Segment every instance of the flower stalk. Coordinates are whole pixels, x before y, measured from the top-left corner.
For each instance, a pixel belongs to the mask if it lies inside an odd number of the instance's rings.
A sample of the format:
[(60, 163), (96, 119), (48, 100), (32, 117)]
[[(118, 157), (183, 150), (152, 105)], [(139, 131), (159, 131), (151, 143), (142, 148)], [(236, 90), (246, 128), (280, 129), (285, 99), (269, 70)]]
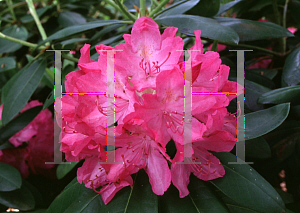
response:
[(149, 15), (149, 17), (153, 17), (153, 15), (160, 11), (169, 1), (170, 0), (164, 0), (152, 11), (151, 12)]
[[(9, 41), (10, 41), (21, 44), (25, 46), (32, 47), (30, 48), (35, 48), (39, 45), (35, 44), (25, 41), (11, 37), (4, 34), (0, 32), (0, 38), (5, 39)], [(45, 49), (45, 47), (44, 46), (40, 46), (39, 49)]]

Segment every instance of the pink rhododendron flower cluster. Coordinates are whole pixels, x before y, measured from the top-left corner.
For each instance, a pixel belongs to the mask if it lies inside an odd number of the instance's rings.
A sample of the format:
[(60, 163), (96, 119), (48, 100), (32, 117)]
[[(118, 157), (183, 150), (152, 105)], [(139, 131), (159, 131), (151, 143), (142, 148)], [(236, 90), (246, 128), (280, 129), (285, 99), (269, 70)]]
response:
[[(40, 174), (44, 175), (48, 177), (56, 177), (55, 172), (54, 164), (45, 164), (45, 162), (53, 162), (54, 156), (54, 149), (53, 145), (54, 139), (54, 122), (52, 118), (52, 113), (47, 109), (42, 111), (24, 128), (9, 139), (9, 142), (16, 148), (10, 149), (0, 150), (0, 162), (9, 164), (13, 166), (19, 170), (23, 178), (27, 178), (30, 174), (30, 170), (33, 174)], [(43, 105), (39, 101), (33, 100), (26, 104), (26, 106), (20, 111), (23, 112), (27, 110), (36, 106)], [(2, 117), (3, 104), (0, 108), (0, 121)]]
[[(157, 24), (151, 19), (143, 16), (134, 23), (131, 34), (124, 34), (125, 43), (112, 47), (101, 45), (95, 47), (99, 55), (98, 61), (93, 61), (90, 57), (90, 45), (85, 44), (81, 51), (81, 56), (78, 64), (79, 70), (70, 73), (66, 76), (65, 89), (68, 94), (62, 97), (62, 111), (57, 113), (58, 119), (62, 119), (62, 149), (68, 161), (86, 160), (77, 172), (78, 181), (100, 193), (106, 205), (120, 189), (126, 186), (132, 186), (133, 182), (131, 175), (143, 169), (147, 172), (154, 194), (163, 195), (172, 182), (178, 188), (180, 197), (184, 197), (189, 194), (188, 187), (190, 172), (202, 180), (210, 180), (221, 177), (226, 173), (219, 159), (208, 151), (223, 152), (229, 152), (234, 146), (236, 142), (237, 117), (227, 111), (226, 107), (233, 98), (242, 91), (237, 83), (228, 81), (229, 67), (222, 64), (218, 52), (208, 51), (204, 53), (200, 38), (200, 31), (195, 31), (196, 38), (195, 45), (189, 50), (192, 67), (192, 89), (195, 94), (192, 98), (192, 111), (191, 128), (184, 132), (184, 113), (185, 97), (184, 93), (185, 77), (185, 63), (182, 50), (184, 43), (180, 37), (176, 36), (177, 28), (167, 27), (161, 35)], [(115, 120), (117, 124), (115, 128), (115, 161), (120, 163), (110, 164), (104, 163), (106, 159), (107, 131), (114, 123), (107, 123), (107, 118), (112, 115), (111, 109), (113, 105), (115, 109)], [(107, 82), (107, 52), (102, 50), (116, 50), (114, 68), (115, 97), (106, 96), (107, 86), (112, 82)], [(172, 138), (178, 151), (172, 160), (166, 151), (166, 146)], [(185, 142), (184, 134), (192, 135), (190, 143)], [(178, 164), (185, 161), (187, 164)]]

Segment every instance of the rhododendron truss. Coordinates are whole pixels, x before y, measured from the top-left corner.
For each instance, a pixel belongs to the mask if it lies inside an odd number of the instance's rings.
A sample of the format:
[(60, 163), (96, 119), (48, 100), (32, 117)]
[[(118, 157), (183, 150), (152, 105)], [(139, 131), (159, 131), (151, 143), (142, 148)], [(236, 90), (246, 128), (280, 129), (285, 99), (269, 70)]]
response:
[[(55, 164), (45, 164), (45, 162), (49, 162), (53, 161), (54, 155), (54, 149), (53, 145), (54, 135), (54, 122), (52, 118), (52, 114), (49, 109), (45, 109), (38, 114), (28, 125), (9, 139), (9, 142), (16, 148), (0, 150), (0, 162), (9, 164), (13, 166), (19, 170), (23, 178), (27, 178), (30, 173), (37, 174), (41, 174), (47, 177), (56, 178)], [(42, 105), (39, 101), (33, 100), (26, 104), (26, 106), (20, 111), (23, 112), (34, 107)], [(2, 119), (2, 115), (3, 105), (0, 105), (0, 120)]]
[[(186, 70), (183, 51), (183, 40), (176, 35), (177, 28), (171, 27), (166, 28), (161, 36), (158, 26), (151, 18), (143, 17), (137, 20), (133, 26), (131, 35), (123, 35), (125, 42), (113, 48), (105, 45), (99, 45), (95, 47), (99, 55), (98, 62), (90, 59), (90, 45), (86, 44), (82, 48), (78, 66), (79, 70), (69, 73), (66, 77), (65, 87), (67, 94), (62, 97), (62, 112), (57, 112), (58, 118), (62, 119), (62, 149), (68, 161), (86, 160), (77, 172), (78, 181), (86, 186), (100, 193), (106, 205), (120, 189), (126, 186), (132, 186), (133, 182), (131, 175), (143, 169), (147, 172), (154, 194), (163, 195), (172, 182), (178, 188), (180, 197), (184, 197), (189, 194), (187, 187), (191, 172), (201, 180), (210, 180), (224, 176), (225, 171), (219, 160), (208, 151), (223, 152), (230, 152), (236, 142), (237, 116), (229, 113), (226, 108), (231, 100), (239, 94), (242, 90), (237, 83), (228, 81), (229, 67), (221, 64), (221, 60), (218, 53), (211, 51), (204, 52), (200, 37), (200, 31), (195, 31), (196, 40), (194, 46), (189, 50), (191, 67), (192, 78), (185, 79)], [(107, 54), (106, 50), (115, 50), (114, 67), (114, 97), (108, 96), (107, 88), (111, 82), (107, 82)], [(187, 100), (184, 93), (185, 83), (188, 80), (192, 83), (192, 110), (191, 129), (186, 128), (184, 119)], [(106, 164), (107, 150), (107, 138), (113, 136), (107, 135), (107, 128), (115, 128), (115, 163)], [(177, 153), (173, 159), (167, 154), (166, 145), (172, 140), (176, 143)], [(115, 112), (115, 126), (111, 123), (107, 123), (108, 116), (112, 116)], [(184, 135), (191, 135), (191, 141), (185, 141)]]

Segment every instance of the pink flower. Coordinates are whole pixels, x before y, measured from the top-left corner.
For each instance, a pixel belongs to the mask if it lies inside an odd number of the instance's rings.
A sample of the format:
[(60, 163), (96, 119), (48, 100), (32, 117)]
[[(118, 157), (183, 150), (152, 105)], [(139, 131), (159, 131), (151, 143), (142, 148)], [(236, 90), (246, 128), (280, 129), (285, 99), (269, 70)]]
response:
[[(180, 197), (184, 197), (189, 193), (187, 187), (191, 171), (201, 180), (210, 180), (221, 177), (225, 174), (225, 170), (218, 159), (208, 151), (227, 152), (231, 150), (236, 142), (235, 138), (237, 122), (236, 116), (228, 113), (226, 108), (231, 100), (242, 93), (242, 87), (235, 82), (228, 81), (229, 67), (221, 64), (221, 59), (217, 52), (210, 51), (204, 52), (200, 37), (200, 31), (195, 31), (196, 40), (194, 46), (189, 50), (190, 56), (189, 61), (192, 66), (192, 77), (191, 81), (193, 94), (192, 103), (187, 100), (184, 93), (186, 64), (183, 60), (183, 39), (175, 36), (177, 29), (173, 27), (168, 27), (161, 36), (157, 23), (147, 17), (142, 17), (134, 23), (131, 34), (124, 35), (125, 43), (119, 45), (114, 48), (103, 45), (95, 46), (99, 57), (97, 62), (90, 59), (89, 45), (85, 45), (81, 50), (81, 55), (78, 66), (79, 70), (69, 73), (65, 84), (67, 93), (77, 93), (63, 96), (62, 101), (62, 112), (57, 112), (57, 116), (62, 119), (62, 150), (66, 155), (66, 160), (73, 161), (85, 159), (84, 164), (79, 168), (77, 173), (79, 182), (101, 194), (103, 200), (106, 205), (120, 189), (128, 185), (132, 186), (131, 175), (143, 168), (148, 175), (153, 192), (162, 196), (172, 182), (179, 189)], [(108, 123), (108, 117), (114, 115), (117, 123), (115, 130), (115, 158), (116, 164), (105, 164), (106, 154), (112, 151), (105, 151), (107, 143), (107, 132), (113, 123)], [(106, 50), (115, 50), (114, 76), (107, 76), (107, 54)], [(166, 146), (172, 138), (177, 148), (177, 152), (173, 160), (166, 153)], [(190, 121), (184, 121), (186, 104), (191, 104), (192, 113)], [(115, 84), (114, 98), (107, 95), (107, 85)], [(185, 141), (184, 134), (191, 135), (191, 141)], [(85, 96), (78, 93), (90, 94)], [(170, 170), (168, 162), (172, 165)]]
[(289, 27), (287, 28), (291, 33), (295, 34), (296, 31), (298, 31), (298, 29), (292, 26), (293, 27)]
[[(54, 141), (54, 126), (52, 118), (52, 113), (47, 109), (40, 112), (35, 119), (31, 122), (24, 128), (9, 139), (9, 142), (13, 144), (17, 148), (11, 149), (2, 150), (2, 156), (0, 156), (0, 161), (9, 164), (13, 166), (19, 170), (23, 178), (27, 178), (31, 171), (34, 174), (42, 174), (46, 176), (55, 177), (55, 173), (54, 164), (45, 164), (45, 162), (53, 162), (54, 149), (53, 145)], [(28, 103), (21, 112), (36, 106), (42, 105), (43, 104), (35, 100)], [(0, 119), (1, 119), (3, 104), (0, 108)]]

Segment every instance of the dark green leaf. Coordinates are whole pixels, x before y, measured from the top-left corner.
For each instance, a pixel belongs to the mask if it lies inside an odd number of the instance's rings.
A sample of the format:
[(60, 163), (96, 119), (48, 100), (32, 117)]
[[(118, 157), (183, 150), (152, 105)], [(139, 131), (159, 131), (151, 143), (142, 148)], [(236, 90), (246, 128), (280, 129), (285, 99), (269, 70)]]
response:
[(73, 39), (69, 39), (61, 42), (62, 45), (66, 45), (80, 42), (86, 41), (90, 40), (86, 38), (71, 38)]
[(42, 109), (42, 106), (37, 106), (32, 108), (31, 108), (22, 113), (6, 125), (1, 128), (0, 129), (0, 144), (2, 144), (8, 140), (11, 137), (20, 131), (30, 123), (39, 113)]
[(20, 174), (18, 170), (12, 166), (7, 164), (3, 163), (0, 162), (0, 172), (1, 170), (0, 177), (0, 191), (10, 191), (21, 188), (22, 183), (22, 179)]
[(215, 18), (221, 25), (232, 28), (238, 35), (240, 41), (250, 41), (267, 39), (285, 37), (293, 37), (294, 35), (286, 29), (280, 26), (270, 22), (262, 22), (242, 19), (222, 17), (217, 17)]
[(218, 13), (217, 12), (216, 16), (220, 16), (220, 15), (228, 10), (241, 1), (242, 0), (234, 0), (236, 1), (232, 1), (225, 4), (221, 6), (220, 7)]
[(250, 69), (246, 71), (246, 73), (249, 72), (259, 74), (268, 78), (272, 80), (276, 75), (277, 75), (278, 71), (274, 69), (275, 70), (269, 69)]
[(54, 103), (54, 90), (52, 90), (52, 91), (48, 96), (44, 103), (43, 107), (43, 111), (44, 110)]
[(256, 83), (251, 81), (245, 80), (245, 107), (253, 111), (263, 110), (263, 106), (257, 104), (257, 100), (262, 94), (267, 92), (271, 90), (270, 89)]
[(220, 0), (201, 0), (198, 4), (188, 11), (186, 12), (189, 14), (193, 15), (197, 15), (207, 17), (212, 17), (218, 13), (220, 6)]
[(14, 58), (10, 57), (4, 57), (0, 58), (0, 72), (1, 72), (13, 69), (16, 67), (16, 60), (15, 62)]
[[(300, 46), (297, 48), (286, 58), (285, 63), (283, 69), (282, 75), (282, 79), (288, 86), (292, 86), (296, 85), (300, 83)], [(284, 85), (282, 84), (282, 86), (286, 86)]]
[(2, 204), (8, 207), (18, 209), (22, 211), (26, 211), (34, 209), (35, 205), (35, 201), (33, 196), (29, 189), (23, 185), (21, 185), (23, 186), (19, 189), (13, 191), (5, 192), (0, 192), (0, 204)]
[(42, 78), (46, 68), (46, 60), (39, 60), (31, 64), (27, 69), (23, 70), (21, 74), (10, 84), (10, 88), (8, 88), (7, 94), (3, 94), (4, 98), (3, 116), (2, 119), (3, 125), (5, 125), (11, 120), (22, 110), (37, 87)]
[(4, 142), (4, 143), (0, 145), (0, 150), (9, 149), (11, 149), (15, 147), (8, 141)]
[(206, 38), (217, 40), (221, 41), (228, 42), (238, 43), (239, 39), (237, 34), (234, 31), (227, 27), (225, 27), (221, 25), (216, 21), (212, 19), (198, 16), (186, 15), (174, 15), (172, 16), (163, 17), (155, 20), (167, 26), (173, 26), (179, 28), (180, 31), (185, 34), (194, 36), (193, 35), (195, 30), (201, 30), (201, 37)]
[(69, 27), (75, 25), (84, 24), (86, 23), (86, 19), (80, 14), (75, 12), (68, 11), (64, 11), (60, 13), (59, 14), (57, 20), (60, 25), (64, 28)]
[[(25, 27), (19, 27), (16, 25), (14, 25), (2, 31), (3, 34), (17, 39), (24, 40), (24, 41), (27, 40), (28, 36), (28, 33)], [(13, 52), (17, 50), (22, 47), (22, 44), (20, 44), (15, 42), (9, 41), (5, 39), (0, 38), (0, 54), (3, 53), (8, 53)]]
[(283, 103), (285, 104), (280, 104), (273, 107), (271, 107), (267, 109), (258, 111), (251, 113), (246, 114), (245, 117), (245, 126), (246, 124), (245, 133), (245, 139), (247, 140), (259, 137), (271, 131), (277, 127), (285, 120), (288, 115), (290, 107), (290, 103)]
[(285, 204), (292, 203), (294, 202), (293, 195), (280, 189), (276, 188), (275, 188), (277, 192), (281, 197)]
[(241, 205), (252, 210), (260, 212), (265, 212), (280, 213), (285, 212), (285, 207), (284, 203), (281, 198), (273, 187), (251, 167), (247, 164), (228, 164), (228, 162), (236, 162), (236, 156), (230, 153), (215, 153), (222, 163), (225, 169), (225, 176), (221, 178), (210, 181), (214, 185), (221, 191), (230, 198)]
[[(40, 17), (49, 9), (53, 7), (48, 5), (47, 6), (40, 8), (36, 10), (38, 17)], [(20, 18), (21, 22), (23, 23), (27, 23), (33, 21), (34, 21), (34, 20), (31, 14), (28, 14)]]
[(262, 159), (266, 159), (271, 157), (271, 151), (270, 147), (264, 138), (260, 137), (257, 138), (249, 140), (246, 140), (245, 145), (245, 151), (246, 157), (257, 158)]
[(300, 15), (299, 17), (300, 11), (300, 2), (295, 0), (291, 0), (289, 3), (288, 9), (290, 10), (291, 14), (297, 23), (300, 24)]
[(79, 162), (80, 161), (75, 161), (77, 162), (70, 162), (70, 164), (61, 164), (57, 167), (56, 174), (58, 179), (61, 179), (67, 175)]
[(278, 104), (283, 103), (290, 102), (293, 104), (300, 104), (300, 85), (296, 85), (298, 86), (293, 86), (281, 88), (273, 90), (270, 91), (261, 95), (258, 100), (258, 103), (263, 104)]
[(122, 23), (122, 21), (116, 20), (100, 20), (102, 21), (87, 22), (89, 23), (81, 24), (77, 25), (68, 27), (61, 30), (55, 33), (50, 36), (40, 44), (40, 45), (53, 40), (58, 39), (66, 38), (66, 37), (80, 33), (86, 32), (86, 31), (109, 25), (118, 24)]
[(176, 2), (172, 4), (171, 5), (160, 12), (158, 13), (159, 15), (159, 17), (163, 17), (167, 16), (174, 15), (182, 14), (195, 6), (199, 1), (200, 0), (182, 0), (177, 2)]

